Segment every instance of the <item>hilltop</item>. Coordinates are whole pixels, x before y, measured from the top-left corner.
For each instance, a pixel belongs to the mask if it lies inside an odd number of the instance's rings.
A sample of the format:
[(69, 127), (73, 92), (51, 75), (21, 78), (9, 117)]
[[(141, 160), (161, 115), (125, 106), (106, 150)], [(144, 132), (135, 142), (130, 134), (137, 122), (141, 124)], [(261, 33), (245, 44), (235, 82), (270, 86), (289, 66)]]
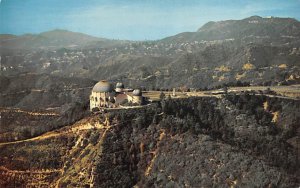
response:
[(72, 49), (77, 48), (82, 48), (87, 46), (96, 44), (101, 46), (110, 45), (117, 43), (117, 41), (101, 38), (96, 37), (85, 34), (66, 30), (57, 29), (55, 30), (49, 31), (38, 34), (26, 34), (19, 36), (14, 35), (0, 34), (0, 39), (1, 43), (0, 45), (0, 49), (5, 50), (34, 50), (38, 49), (43, 50), (47, 50), (63, 48), (68, 48)]
[(5, 35), (1, 36), (1, 65), (2, 75), (9, 76), (24, 73), (49, 74), (64, 77), (76, 77), (87, 78), (96, 80), (107, 79), (114, 81), (121, 81), (131, 87), (143, 86), (149, 89), (180, 87), (205, 88), (220, 87), (224, 85), (287, 85), (299, 83), (300, 42), (300, 22), (291, 18), (265, 18), (254, 16), (240, 20), (229, 20), (214, 22), (209, 22), (194, 32), (181, 33), (161, 40), (153, 41), (122, 41), (99, 38), (63, 30), (57, 30), (46, 32), (36, 35), (25, 35), (21, 36)]
[(257, 16), (253, 16), (240, 20), (229, 20), (213, 22), (214, 21), (209, 22), (205, 24), (195, 32), (181, 33), (177, 35), (161, 40), (163, 41), (170, 42), (174, 41), (179, 42), (189, 42), (203, 40), (203, 41), (226, 40), (235, 40), (245, 44), (250, 42), (253, 43), (259, 43), (276, 45), (283, 44), (290, 42), (295, 43), (299, 45), (300, 29), (300, 23), (298, 20), (291, 18), (280, 18), (276, 17), (264, 18)]

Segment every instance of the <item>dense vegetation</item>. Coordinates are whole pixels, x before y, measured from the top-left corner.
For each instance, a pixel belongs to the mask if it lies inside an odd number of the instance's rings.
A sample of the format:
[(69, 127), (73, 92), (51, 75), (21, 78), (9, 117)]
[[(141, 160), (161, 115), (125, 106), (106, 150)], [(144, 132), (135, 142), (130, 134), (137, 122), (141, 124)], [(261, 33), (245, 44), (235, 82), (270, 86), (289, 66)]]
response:
[[(299, 168), (297, 148), (297, 143), (288, 143), (288, 140), (296, 136), (296, 132), (299, 127), (299, 102), (246, 94), (242, 95), (229, 95), (221, 100), (213, 98), (194, 98), (173, 100), (169, 99), (164, 100), (158, 107), (149, 108), (138, 110), (111, 113), (111, 118), (118, 118), (119, 127), (107, 137), (110, 137), (104, 145), (108, 152), (102, 157), (97, 166), (97, 179), (96, 184), (114, 186), (120, 185), (133, 186), (135, 183), (151, 187), (155, 185), (167, 185), (170, 180), (166, 177), (162, 178), (164, 173), (158, 168), (169, 169), (168, 173), (177, 174), (173, 167), (178, 161), (172, 158), (165, 159), (169, 151), (179, 152), (171, 137), (187, 141), (190, 146), (186, 145), (183, 147), (194, 147), (195, 151), (203, 150), (202, 159), (215, 153), (214, 144), (219, 142), (222, 146), (218, 152), (223, 153), (229, 152), (228, 156), (235, 156), (235, 166), (241, 170), (236, 170), (229, 158), (222, 159), (224, 163), (228, 163), (227, 169), (220, 176), (221, 180), (212, 184), (212, 179), (194, 179), (191, 186), (200, 184), (204, 186), (218, 185), (234, 179), (239, 179), (239, 185), (250, 186), (278, 186), (283, 187), (296, 185), (300, 181), (296, 178)], [(155, 148), (160, 156), (156, 158), (154, 166), (158, 165), (149, 176), (144, 175)], [(187, 163), (185, 156), (191, 154), (188, 150), (177, 155), (178, 160), (185, 164), (183, 170), (200, 163), (199, 159), (191, 163)], [(252, 177), (248, 180), (241, 178), (246, 168), (251, 168)], [(279, 110), (281, 122), (272, 122), (272, 114), (271, 113)], [(171, 185), (184, 186), (179, 183), (189, 176), (178, 177)], [(200, 149), (197, 143), (199, 139), (208, 143), (204, 144), (206, 148)], [(158, 142), (162, 129), (167, 136), (164, 140)], [(194, 169), (189, 173), (192, 177), (200, 170)], [(202, 161), (205, 168), (209, 168), (209, 162)], [(281, 179), (272, 179), (271, 177), (281, 174)], [(264, 109), (264, 103), (271, 104)], [(264, 166), (265, 170), (259, 168), (260, 164)], [(206, 173), (211, 173), (209, 169), (205, 169)], [(265, 174), (260, 178), (258, 174)]]
[[(135, 185), (146, 187), (161, 186), (166, 187), (183, 186), (188, 185), (192, 187), (199, 186), (210, 187), (214, 186), (279, 187), (296, 187), (299, 183), (299, 163), (297, 159), (299, 148), (297, 141), (299, 137), (299, 101), (244, 93), (240, 95), (226, 95), (220, 99), (212, 97), (195, 97), (183, 99), (171, 99), (167, 96), (159, 103), (138, 109), (111, 110), (104, 114), (97, 114), (88, 116), (71, 127), (65, 127), (53, 133), (58, 135), (52, 138), (30, 141), (31, 144), (21, 143), (10, 146), (1, 146), (0, 165), (14, 170), (35, 170), (43, 174), (44, 179), (39, 179), (40, 182), (49, 182), (52, 186), (58, 182), (60, 186), (79, 187), (88, 186), (92, 184), (97, 187), (131, 187)], [(1, 177), (6, 186), (21, 181), (23, 185), (34, 181), (29, 173), (21, 179), (16, 181), (5, 172)], [(95, 125), (100, 122), (104, 122), (107, 117), (111, 124), (104, 129), (85, 129), (77, 132), (75, 127)], [(52, 173), (40, 172), (39, 169), (48, 169)], [(13, 158), (9, 157), (15, 148), (17, 152)], [(30, 154), (30, 158), (22, 158)]]

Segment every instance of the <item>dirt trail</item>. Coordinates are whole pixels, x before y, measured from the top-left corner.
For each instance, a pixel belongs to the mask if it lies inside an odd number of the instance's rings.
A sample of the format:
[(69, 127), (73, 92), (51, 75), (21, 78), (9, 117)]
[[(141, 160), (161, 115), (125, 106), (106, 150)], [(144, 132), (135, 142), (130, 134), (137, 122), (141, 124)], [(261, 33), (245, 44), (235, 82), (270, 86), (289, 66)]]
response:
[(161, 131), (157, 144), (157, 148), (152, 152), (151, 152), (153, 155), (153, 157), (150, 162), (146, 169), (145, 174), (145, 176), (149, 176), (150, 173), (153, 167), (155, 161), (158, 155), (159, 149), (160, 149), (159, 147), (160, 143), (166, 135), (165, 130), (161, 130)]
[[(84, 149), (80, 149), (79, 145), (82, 140), (81, 134), (75, 144), (69, 152), (68, 156), (72, 156), (65, 161), (63, 166), (67, 166), (67, 163), (72, 163), (74, 168), (70, 170), (71, 169), (66, 169), (62, 168), (60, 172), (61, 172), (61, 176), (58, 178), (54, 184), (55, 188), (59, 188), (62, 181), (71, 176), (70, 171), (75, 171), (79, 174), (83, 175), (86, 174), (86, 177), (90, 177), (87, 182), (91, 185), (95, 184), (94, 183), (94, 178), (93, 167), (91, 166), (82, 166), (82, 159), (81, 155), (87, 150), (88, 150), (92, 151), (88, 153), (89, 159), (90, 159), (89, 164), (93, 165), (92, 159), (97, 155), (102, 155), (103, 149), (103, 143), (107, 135), (107, 132), (114, 126), (111, 126), (109, 121), (107, 117), (106, 118), (102, 125), (98, 121), (93, 128), (104, 129), (104, 131), (100, 139), (96, 145), (97, 146), (93, 146), (92, 144), (87, 145)], [(73, 126), (72, 131), (76, 131), (85, 129), (89, 128), (90, 124), (89, 123), (84, 127), (74, 127)], [(80, 166), (80, 171), (77, 170), (75, 166)], [(80, 151), (77, 155), (76, 159), (74, 155), (74, 154), (78, 152), (79, 151)], [(90, 168), (91, 172), (90, 174), (88, 168)], [(82, 181), (84, 181), (83, 178)]]
[[(67, 155), (70, 156), (64, 163), (63, 168), (55, 169), (46, 169), (24, 170), (12, 170), (7, 167), (0, 166), (0, 179), (3, 178), (3, 181), (8, 181), (8, 182), (12, 179), (16, 178), (16, 180), (21, 182), (24, 180), (26, 180), (28, 186), (37, 187), (45, 187), (43, 186), (52, 187), (60, 187), (61, 180), (70, 175), (69, 171), (65, 172), (65, 168), (68, 162), (73, 161), (71, 162), (80, 165), (81, 161), (79, 159), (86, 149), (93, 151), (88, 155), (91, 155), (90, 159), (93, 159), (95, 157), (96, 151), (92, 145), (88, 145), (87, 147), (83, 149), (79, 146), (82, 139), (82, 131), (86, 130), (95, 129), (104, 130), (103, 134), (97, 146), (101, 149), (101, 146), (107, 134), (111, 127), (108, 118), (103, 122), (98, 121), (94, 121), (94, 117), (95, 116), (91, 117), (93, 121), (91, 123), (90, 118), (81, 120), (74, 124), (70, 126), (64, 127), (60, 129), (46, 133), (42, 135), (32, 138), (24, 140), (16, 141), (12, 142), (0, 143), (0, 147), (5, 145), (9, 145), (46, 139), (65, 136), (70, 135), (80, 135), (76, 143), (72, 148)], [(51, 183), (49, 181), (49, 177), (58, 177), (58, 178), (53, 179)], [(77, 157), (76, 152), (80, 151)], [(87, 170), (83, 172), (90, 173)], [(87, 167), (81, 166), (83, 169)], [(79, 172), (82, 173), (82, 171)], [(93, 181), (90, 182), (93, 183)]]
[[(12, 95), (20, 94), (28, 92), (52, 92), (52, 91), (44, 89), (39, 89), (35, 88), (37, 89), (30, 89), (16, 92), (12, 93), (10, 93), (0, 94), (1, 95), (3, 96)], [(67, 88), (58, 90), (54, 90), (57, 91), (61, 92), (68, 91), (72, 91), (79, 90), (90, 89), (93, 87), (91, 86), (87, 87), (83, 87), (75, 88)]]
[[(56, 137), (64, 135), (64, 134), (75, 133), (82, 130), (86, 130), (95, 128), (97, 129), (101, 129), (103, 128), (103, 124), (97, 123), (93, 124), (93, 125), (89, 123), (80, 124), (79, 122), (79, 125), (71, 126), (66, 130), (60, 131), (58, 130), (49, 132), (39, 136), (23, 140), (19, 140), (17, 141), (0, 143), (0, 146), (15, 144), (26, 142), (34, 141), (39, 140), (47, 139), (52, 137)], [(61, 129), (66, 129), (64, 128), (63, 128)]]
[(59, 113), (51, 112), (40, 112), (28, 111), (17, 108), (0, 108), (0, 113), (6, 113), (10, 112), (19, 113), (25, 113), (32, 116), (59, 116)]
[(45, 174), (57, 172), (60, 172), (60, 170), (54, 169), (50, 169), (34, 170), (28, 170), (24, 171), (16, 170), (11, 170), (3, 166), (0, 166), (0, 171), (8, 173), (12, 173), (25, 174)]
[(61, 133), (50, 132), (39, 136), (28, 139), (15, 141), (12, 142), (8, 142), (0, 143), (0, 146), (14, 144), (20, 143), (33, 141), (37, 140), (46, 139), (48, 138), (57, 136), (63, 134)]

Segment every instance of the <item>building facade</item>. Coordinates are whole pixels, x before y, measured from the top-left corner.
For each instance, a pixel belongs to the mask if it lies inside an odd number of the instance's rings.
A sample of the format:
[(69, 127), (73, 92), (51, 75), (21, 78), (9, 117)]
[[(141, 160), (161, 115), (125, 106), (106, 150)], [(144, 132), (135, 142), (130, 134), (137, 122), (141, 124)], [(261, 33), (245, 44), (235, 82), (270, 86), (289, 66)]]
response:
[(142, 96), (142, 92), (140, 89), (136, 89), (132, 91), (128, 89), (125, 89), (123, 84), (121, 83), (117, 83), (115, 89), (112, 84), (107, 81), (103, 80), (97, 83), (93, 88), (91, 92), (90, 99), (90, 110), (92, 111), (96, 111), (101, 109), (102, 108), (116, 108), (128, 105), (132, 105), (136, 106), (138, 105), (142, 105), (144, 101), (144, 97)]

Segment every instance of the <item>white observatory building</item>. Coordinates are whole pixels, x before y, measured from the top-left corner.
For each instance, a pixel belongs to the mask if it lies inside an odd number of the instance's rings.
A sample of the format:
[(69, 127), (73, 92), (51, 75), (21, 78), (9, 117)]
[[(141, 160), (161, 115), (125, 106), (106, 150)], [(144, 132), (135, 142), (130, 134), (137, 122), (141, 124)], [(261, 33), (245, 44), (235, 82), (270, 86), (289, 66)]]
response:
[(142, 105), (144, 101), (144, 97), (142, 95), (142, 90), (138, 89), (133, 90), (125, 89), (123, 83), (117, 83), (115, 88), (113, 88), (112, 84), (105, 80), (102, 80), (97, 83), (93, 88), (91, 92), (90, 99), (90, 111), (99, 110), (102, 108), (116, 108), (124, 106), (122, 105), (130, 104), (135, 106)]

